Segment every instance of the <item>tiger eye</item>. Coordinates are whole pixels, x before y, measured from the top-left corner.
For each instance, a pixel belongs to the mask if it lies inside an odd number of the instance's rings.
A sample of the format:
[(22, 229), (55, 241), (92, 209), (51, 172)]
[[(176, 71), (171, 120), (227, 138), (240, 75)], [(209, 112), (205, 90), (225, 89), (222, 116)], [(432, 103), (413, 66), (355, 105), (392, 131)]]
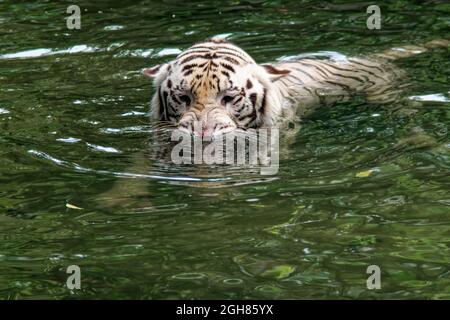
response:
[(234, 98), (231, 96), (224, 96), (221, 101), (221, 104), (225, 106), (227, 104), (233, 101)]
[(178, 98), (187, 105), (188, 105), (192, 102), (191, 101), (190, 97), (186, 95), (183, 95)]

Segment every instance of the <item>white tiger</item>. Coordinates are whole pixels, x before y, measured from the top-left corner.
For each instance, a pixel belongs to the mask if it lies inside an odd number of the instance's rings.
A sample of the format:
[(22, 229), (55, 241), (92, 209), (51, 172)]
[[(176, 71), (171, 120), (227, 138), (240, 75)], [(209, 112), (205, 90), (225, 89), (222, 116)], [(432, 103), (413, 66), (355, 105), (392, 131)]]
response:
[[(337, 54), (313, 57), (300, 57), (291, 61), (282, 61), (277, 63), (259, 65), (243, 50), (224, 40), (211, 39), (193, 46), (182, 53), (173, 61), (145, 70), (145, 74), (153, 78), (156, 91), (152, 100), (152, 118), (176, 125), (179, 129), (198, 136), (213, 136), (239, 129), (281, 126), (287, 123), (297, 123), (301, 116), (322, 104), (349, 100), (354, 94), (364, 94), (370, 102), (387, 103), (397, 99), (401, 88), (406, 82), (401, 71), (393, 66), (390, 61), (426, 51), (429, 48), (440, 46), (447, 47), (449, 42), (445, 40), (433, 41), (420, 46), (411, 46), (396, 48), (364, 58), (350, 58)], [(130, 205), (130, 199), (143, 200), (142, 206), (149, 207), (153, 205), (148, 202), (147, 183), (146, 179), (120, 179), (111, 190), (100, 196), (102, 206)], [(143, 173), (151, 172), (154, 159), (165, 159), (171, 152), (169, 136), (160, 137), (155, 130), (153, 139), (159, 142), (151, 147), (152, 156), (137, 154), (129, 161), (133, 164), (127, 171)], [(430, 139), (413, 132), (413, 137), (398, 144), (423, 144), (430, 145)], [(294, 140), (298, 127), (294, 129), (283, 130), (282, 134)], [(196, 182), (197, 185), (211, 186), (211, 182)], [(227, 186), (221, 182), (213, 182), (218, 186)], [(203, 177), (205, 173), (197, 168)], [(195, 126), (195, 122), (200, 122), (200, 126)]]
[(278, 126), (286, 120), (293, 120), (319, 105), (348, 100), (355, 94), (364, 94), (370, 102), (386, 103), (397, 99), (402, 83), (403, 75), (401, 71), (392, 65), (389, 61), (423, 52), (432, 47), (441, 46), (448, 47), (448, 40), (431, 41), (421, 46), (409, 46), (391, 49), (379, 54), (374, 54), (366, 58), (347, 57), (335, 54), (317, 58), (306, 57), (270, 64), (259, 65), (242, 49), (223, 39), (210, 39), (194, 45), (177, 56), (173, 61), (147, 69), (143, 72), (153, 78), (156, 91), (152, 100), (152, 114), (154, 119), (166, 121), (178, 126), (180, 130), (187, 131), (197, 136), (213, 136), (239, 129), (243, 129)]

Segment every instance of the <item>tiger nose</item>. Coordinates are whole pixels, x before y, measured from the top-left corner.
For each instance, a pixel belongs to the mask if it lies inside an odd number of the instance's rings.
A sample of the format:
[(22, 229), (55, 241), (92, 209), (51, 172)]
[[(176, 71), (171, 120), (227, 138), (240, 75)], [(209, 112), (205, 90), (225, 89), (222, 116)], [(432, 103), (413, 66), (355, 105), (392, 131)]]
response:
[(205, 107), (200, 114), (196, 114), (196, 119), (192, 122), (191, 131), (195, 136), (200, 137), (211, 137), (215, 135), (224, 131), (227, 131), (235, 127), (231, 118), (227, 115), (225, 111), (215, 106)]
[(199, 137), (203, 138), (208, 137), (212, 137), (216, 134), (226, 133), (235, 128), (231, 123), (227, 123), (217, 122), (218, 123), (208, 124), (204, 124), (198, 128), (194, 128), (193, 135)]
[(199, 122), (199, 123), (196, 127), (194, 124), (194, 130), (193, 132), (195, 136), (200, 137), (210, 137), (212, 136), (214, 132), (214, 128), (211, 126), (207, 124), (204, 124)]

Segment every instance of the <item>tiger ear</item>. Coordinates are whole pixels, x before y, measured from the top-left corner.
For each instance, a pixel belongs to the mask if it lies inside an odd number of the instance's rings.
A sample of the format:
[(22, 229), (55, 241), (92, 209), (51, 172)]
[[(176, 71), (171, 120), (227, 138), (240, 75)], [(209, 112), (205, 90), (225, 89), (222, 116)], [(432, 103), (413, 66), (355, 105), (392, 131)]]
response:
[(290, 70), (281, 69), (269, 64), (265, 64), (261, 65), (269, 76), (270, 80), (273, 82), (285, 76), (291, 72)]
[(159, 86), (167, 77), (168, 76), (171, 69), (171, 64), (169, 63), (164, 63), (164, 64), (153, 66), (155, 67), (148, 68), (143, 70), (143, 74), (147, 76), (152, 78), (155, 86)]
[(154, 78), (155, 78), (158, 73), (158, 72), (161, 68), (162, 64), (161, 66), (160, 64), (149, 68), (144, 69), (143, 74), (149, 77)]

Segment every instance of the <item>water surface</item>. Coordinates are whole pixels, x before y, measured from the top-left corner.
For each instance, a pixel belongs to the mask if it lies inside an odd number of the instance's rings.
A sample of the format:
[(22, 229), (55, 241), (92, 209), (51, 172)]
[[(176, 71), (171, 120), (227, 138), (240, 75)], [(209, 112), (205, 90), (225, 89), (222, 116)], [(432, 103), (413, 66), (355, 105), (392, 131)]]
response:
[[(412, 83), (405, 96), (423, 103), (412, 117), (360, 101), (321, 110), (302, 122), (302, 128), (282, 159), (276, 176), (261, 176), (246, 168), (175, 166), (156, 157), (154, 151), (162, 144), (154, 139), (155, 129), (148, 117), (152, 83), (140, 73), (144, 68), (169, 60), (193, 43), (219, 34), (242, 46), (260, 63), (308, 52), (335, 51), (350, 55), (364, 55), (402, 44), (416, 44), (448, 36), (450, 8), (446, 1), (387, 1), (382, 5), (382, 30), (373, 31), (366, 29), (366, 2), (344, 1), (188, 1), (158, 1), (77, 1), (82, 10), (81, 30), (68, 30), (65, 23), (66, 7), (72, 3), (41, 1), (37, 3), (2, 1), (0, 7), (0, 299), (61, 298), (203, 299), (395, 298), (450, 298), (450, 185), (449, 94), (450, 58), (447, 50), (438, 49), (399, 62)], [(382, 268), (382, 290), (372, 291), (366, 289), (366, 267), (375, 264)], [(66, 289), (66, 268), (74, 263), (82, 269), (82, 290)], [(410, 133), (420, 127), (426, 135)], [(67, 208), (67, 203), (82, 209)]]

